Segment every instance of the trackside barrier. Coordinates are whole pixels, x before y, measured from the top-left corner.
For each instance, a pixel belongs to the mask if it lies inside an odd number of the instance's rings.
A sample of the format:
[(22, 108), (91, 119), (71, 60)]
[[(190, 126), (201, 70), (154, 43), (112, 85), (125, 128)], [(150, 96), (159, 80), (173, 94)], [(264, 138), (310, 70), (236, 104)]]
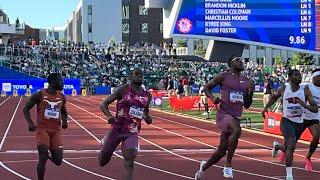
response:
[(18, 97), (18, 91), (16, 90), (14, 90), (12, 95), (14, 96), (12, 97)]
[[(282, 117), (282, 113), (270, 112), (269, 112), (265, 114), (264, 125), (264, 132), (265, 132), (278, 135), (282, 135), (280, 128), (280, 124)], [(306, 129), (302, 135), (300, 139), (303, 140), (310, 141), (312, 138), (312, 136), (309, 130), (310, 129)]]
[(1, 97), (6, 97), (6, 91), (1, 91)]
[(30, 89), (27, 89), (25, 95), (25, 97), (31, 97), (31, 93)]
[[(186, 111), (195, 110), (199, 109), (199, 102), (201, 108), (204, 108), (204, 106), (201, 102), (201, 100), (200, 96), (193, 96), (183, 97), (179, 98), (175, 96), (171, 96), (169, 99), (170, 106), (173, 111)], [(208, 103), (209, 107), (212, 107), (213, 105), (212, 101), (209, 98)]]
[[(16, 90), (19, 95), (26, 95), (28, 88), (30, 91), (31, 96), (32, 94), (37, 92), (42, 89), (47, 88), (48, 88), (48, 84), (46, 79), (0, 79), (0, 92), (5, 91), (7, 95), (12, 95), (14, 90)], [(80, 88), (81, 84), (80, 83), (80, 79), (64, 79), (63, 85), (64, 83), (63, 90), (65, 95), (70, 95), (72, 94), (72, 90), (75, 89), (77, 90), (77, 94), (80, 94)]]
[(151, 93), (152, 97), (167, 97), (168, 95), (168, 91), (166, 90), (156, 90), (150, 89), (149, 92)]
[(76, 97), (77, 96), (77, 92), (74, 88), (72, 91), (72, 97)]
[(83, 97), (87, 97), (87, 90), (86, 89), (82, 89), (81, 92), (81, 94)]

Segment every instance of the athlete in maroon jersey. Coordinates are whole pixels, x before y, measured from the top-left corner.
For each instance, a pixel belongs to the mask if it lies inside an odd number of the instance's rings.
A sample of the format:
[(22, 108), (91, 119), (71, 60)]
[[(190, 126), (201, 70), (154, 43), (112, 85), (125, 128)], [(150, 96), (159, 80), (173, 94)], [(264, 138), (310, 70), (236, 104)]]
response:
[[(124, 85), (120, 87), (111, 95), (105, 99), (101, 105), (101, 109), (107, 117), (108, 121), (111, 125), (110, 130), (107, 135), (102, 141), (103, 146), (100, 153), (99, 158), (99, 162), (101, 166), (105, 166), (109, 162), (111, 157), (117, 146), (121, 143), (122, 154), (124, 158), (125, 164), (125, 179), (132, 179), (133, 170), (135, 157), (136, 157), (138, 148), (138, 134), (141, 128), (141, 121), (144, 120), (147, 124), (151, 124), (152, 120), (149, 114), (149, 105), (152, 97), (150, 93), (144, 90), (141, 86), (143, 82), (143, 75), (141, 69), (134, 69), (131, 76), (131, 83)], [(117, 99), (116, 112), (115, 118), (110, 112), (108, 106), (115, 101)]]
[[(233, 178), (232, 163), (232, 159), (236, 148), (238, 144), (238, 140), (241, 134), (240, 120), (242, 115), (243, 109), (243, 105), (245, 108), (249, 108), (252, 102), (253, 93), (254, 89), (253, 88), (254, 84), (253, 80), (247, 78), (240, 73), (244, 70), (243, 59), (240, 57), (236, 57), (232, 56), (228, 62), (230, 69), (229, 71), (221, 73), (217, 75), (205, 86), (203, 90), (208, 97), (217, 105), (220, 101), (220, 105), (217, 111), (216, 120), (217, 125), (222, 130), (221, 134), (220, 143), (217, 150), (212, 154), (211, 158), (207, 161), (201, 161), (199, 170), (195, 175), (195, 180), (199, 180), (203, 178), (204, 172), (206, 170), (214, 164), (220, 161), (220, 159), (227, 155), (227, 161), (223, 171), (224, 177), (229, 178)], [(221, 98), (216, 98), (211, 94), (211, 89), (218, 85), (220, 85), (221, 93)]]

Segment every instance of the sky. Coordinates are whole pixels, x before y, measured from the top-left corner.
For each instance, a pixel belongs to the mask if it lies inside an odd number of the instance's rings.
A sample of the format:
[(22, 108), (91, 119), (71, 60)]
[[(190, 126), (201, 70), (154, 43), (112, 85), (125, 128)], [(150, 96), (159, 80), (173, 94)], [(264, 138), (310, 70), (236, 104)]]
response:
[(9, 16), (11, 24), (14, 24), (17, 17), (19, 17), (20, 23), (24, 22), (34, 28), (47, 28), (60, 27), (64, 26), (68, 19), (71, 15), (72, 11), (75, 10), (79, 0), (0, 0), (0, 9), (3, 9), (5, 13)]

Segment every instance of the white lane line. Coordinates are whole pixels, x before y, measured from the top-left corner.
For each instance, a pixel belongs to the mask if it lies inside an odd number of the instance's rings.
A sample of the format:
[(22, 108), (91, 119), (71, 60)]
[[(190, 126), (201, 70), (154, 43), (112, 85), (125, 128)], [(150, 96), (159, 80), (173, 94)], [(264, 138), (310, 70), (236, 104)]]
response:
[[(19, 107), (22, 97), (20, 97), (19, 101), (13, 114), (10, 121), (8, 126), (6, 130), (4, 135), (0, 144), (0, 152), (2, 148), (8, 133), (11, 126), (14, 118)], [(23, 179), (28, 180), (30, 180), (30, 178), (26, 177), (15, 171), (6, 166), (1, 160), (0, 162), (0, 166), (7, 170), (8, 171)]]
[[(153, 117), (170, 122), (176, 124), (182, 125), (186, 127), (189, 127), (195, 129), (212, 134), (219, 135), (221, 134), (216, 132), (204, 129), (194, 126), (187, 124), (174, 121), (170, 120), (169, 119), (153, 115)], [(186, 118), (188, 119), (192, 119), (198, 121), (213, 124), (217, 124), (214, 122), (210, 122), (205, 120), (197, 119), (198, 118), (183, 115), (171, 113), (169, 112), (165, 112), (157, 110), (152, 110), (156, 112), (161, 112), (167, 114), (173, 115)], [(283, 138), (282, 136), (270, 134), (262, 132), (254, 131), (256, 130), (251, 130), (243, 128), (244, 130), (249, 132), (252, 133), (262, 135), (269, 136), (277, 138)], [(262, 147), (267, 149), (272, 150), (272, 148), (271, 147), (256, 143), (245, 140), (240, 138), (239, 141), (241, 141), (250, 144)], [(300, 157), (305, 158), (305, 156), (303, 155), (298, 154), (294, 153), (294, 155)], [(79, 100), (76, 99), (76, 100), (86, 104), (94, 106), (92, 104)], [(97, 102), (101, 102), (91, 98), (89, 100)], [(320, 160), (320, 158), (318, 158), (312, 157), (313, 160)], [(305, 142), (300, 140), (299, 141), (300, 143), (305, 144)], [(306, 144), (309, 145), (309, 142)]]
[(8, 171), (23, 179), (28, 180), (32, 180), (30, 178), (26, 177), (11, 169), (6, 166), (5, 165), (1, 160), (0, 162), (0, 166), (2, 167)]
[(88, 173), (99, 177), (104, 179), (115, 180), (117, 179), (115, 179), (101, 175), (102, 174), (98, 174), (83, 168), (71, 163), (68, 161), (64, 159), (63, 158), (63, 162), (73, 167)]
[[(175, 148), (173, 149), (167, 149), (173, 152), (187, 153), (190, 152), (190, 153), (197, 152), (201, 153), (202, 152), (212, 152), (216, 149), (210, 148), (191, 149)], [(63, 153), (66, 154), (85, 154), (96, 153), (100, 152), (100, 149), (94, 150), (74, 150), (70, 149), (68, 150), (64, 150)], [(6, 151), (0, 152), (0, 154), (36, 154), (39, 152), (36, 150), (10, 150)], [(266, 149), (265, 149), (236, 149), (236, 152), (240, 153), (265, 153), (270, 151)], [(143, 153), (160, 152), (164, 152), (158, 149), (140, 149), (139, 152)], [(309, 150), (296, 150), (294, 151), (306, 152)], [(122, 152), (119, 148), (116, 152), (120, 153)]]
[[(12, 136), (9, 135), (5, 138), (9, 139), (13, 139), (18, 138), (16, 139), (25, 138), (33, 138), (36, 136), (30, 136), (32, 135), (28, 136)], [(63, 135), (62, 133), (61, 137), (87, 137), (87, 135), (73, 135), (67, 134), (69, 135)], [(103, 136), (106, 134), (104, 133), (102, 134), (96, 134), (99, 135)], [(1, 135), (0, 138), (3, 138)]]
[[(8, 151), (0, 152), (0, 154), (38, 154), (38, 150), (10, 150)], [(100, 152), (100, 148), (99, 150), (63, 150), (63, 153), (66, 154), (83, 154), (98, 153)], [(149, 149), (150, 150), (144, 149), (146, 150), (140, 150), (138, 151), (144, 153), (153, 152), (161, 152), (161, 150), (157, 150)], [(120, 148), (119, 150), (116, 150), (116, 152), (121, 152)], [(188, 152), (188, 150), (185, 151)], [(181, 149), (180, 151), (182, 151)]]
[[(158, 171), (162, 172), (176, 176), (187, 179), (194, 179), (194, 178), (182, 175), (172, 172), (164, 170), (154, 167), (135, 161), (135, 164), (137, 164), (144, 167)], [(77, 124), (91, 136), (100, 144), (101, 143), (100, 139), (99, 139), (83, 126), (77, 121), (69, 115), (70, 120), (71, 119)], [(122, 159), (124, 158), (118, 154), (114, 152), (113, 154)], [(73, 106), (77, 106), (73, 104), (69, 102), (69, 104), (72, 104)]]
[(12, 116), (8, 126), (7, 127), (7, 128), (0, 144), (0, 152), (2, 148), (8, 133), (11, 126), (13, 122), (13, 120), (19, 107), (20, 103), (22, 98), (20, 96), (20, 99)]
[(10, 96), (8, 97), (4, 100), (4, 101), (0, 103), (0, 106), (4, 104), (11, 96)]
[[(38, 162), (38, 159), (31, 159), (27, 160), (12, 160), (4, 161), (2, 162), (8, 164), (13, 163), (19, 163), (34, 162)], [(78, 160), (91, 159), (95, 159), (96, 161), (97, 157), (98, 156), (93, 156), (95, 157), (85, 157), (69, 158), (65, 158), (63, 159), (70, 160)]]
[[(139, 138), (140, 138), (145, 141), (161, 149), (170, 154), (174, 155), (183, 159), (184, 159), (195, 162), (200, 163), (200, 161), (195, 159), (184, 156), (181, 155), (168, 150), (164, 148), (163, 147), (156, 144), (140, 136)], [(249, 172), (235, 169), (233, 169), (233, 171), (249, 175), (261, 177), (269, 179), (274, 179), (281, 180), (281, 179), (270, 176), (267, 176), (259, 174)], [(211, 165), (213, 166), (221, 169), (225, 169), (224, 168), (223, 166), (216, 165)]]
[[(216, 149), (217, 147), (211, 145), (191, 138), (185, 136), (168, 130), (152, 125), (150, 125), (158, 129), (160, 129), (169, 133), (174, 134), (181, 137), (185, 138), (203, 145)], [(285, 167), (285, 165), (277, 163), (264, 160), (262, 160), (258, 159), (243, 155), (235, 153), (235, 155), (240, 157), (248, 159), (253, 160), (260, 162), (263, 162), (269, 164), (276, 165), (280, 166)], [(202, 130), (206, 132), (212, 133), (218, 135), (220, 135), (221, 134), (210, 131), (206, 130), (193, 126), (177, 122), (172, 121), (165, 118), (160, 117), (156, 116), (152, 116), (169, 122), (170, 122), (186, 126), (187, 127), (193, 127), (191, 128)], [(86, 104), (93, 106), (97, 106), (83, 101), (79, 100), (75, 99), (85, 104)], [(307, 171), (303, 168), (297, 167), (293, 167), (294, 169), (298, 169), (300, 170)], [(312, 172), (319, 173), (320, 173), (320, 171), (312, 170)], [(252, 143), (255, 144), (257, 143)], [(248, 140), (247, 142), (249, 142)], [(262, 144), (261, 146), (263, 146)]]
[[(93, 113), (88, 111), (85, 109), (73, 104), (73, 103), (70, 102), (68, 103), (74, 106), (79, 108), (80, 109), (81, 109), (86, 112), (104, 121), (108, 121), (103, 118)], [(157, 128), (158, 129), (162, 129), (164, 131), (169, 132), (171, 131), (168, 131), (159, 127), (157, 127), (153, 125), (150, 125)], [(191, 138), (188, 140), (191, 140), (199, 143), (200, 141), (194, 140)], [(182, 136), (184, 135), (180, 135), (178, 136), (183, 137), (189, 139), (187, 138), (189, 137)], [(209, 145), (209, 147), (216, 148), (213, 146)], [(252, 158), (248, 157), (246, 158), (250, 159)], [(270, 162), (266, 161), (266, 162), (271, 164)], [(177, 135), (177, 133), (175, 133), (173, 134)], [(274, 163), (277, 165), (279, 164)], [(170, 133), (172, 134), (174, 132)], [(202, 143), (202, 142), (200, 143), (201, 145)], [(237, 170), (235, 169), (234, 169), (235, 171)], [(95, 105), (90, 105), (93, 106)], [(258, 173), (257, 175), (259, 176)], [(245, 155), (244, 157), (246, 157)], [(253, 157), (252, 159), (254, 159)], [(259, 159), (258, 161), (260, 161)], [(240, 171), (239, 169), (238, 171)]]

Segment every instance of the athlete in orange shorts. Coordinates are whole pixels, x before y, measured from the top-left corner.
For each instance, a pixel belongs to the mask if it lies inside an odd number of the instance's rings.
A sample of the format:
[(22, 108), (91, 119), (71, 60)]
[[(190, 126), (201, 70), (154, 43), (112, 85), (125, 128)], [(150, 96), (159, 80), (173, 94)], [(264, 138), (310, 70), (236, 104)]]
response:
[[(65, 96), (61, 93), (63, 87), (63, 83), (61, 75), (57, 73), (49, 74), (48, 81), (49, 85), (48, 89), (44, 89), (33, 95), (31, 97), (23, 109), (25, 118), (28, 121), (29, 131), (36, 131), (36, 138), (39, 157), (37, 168), (38, 179), (43, 180), (44, 178), (46, 162), (49, 158), (55, 165), (60, 166), (62, 163), (63, 153), (63, 149), (61, 137), (61, 126), (64, 130), (68, 127), (67, 118), (66, 100)], [(36, 127), (30, 116), (30, 109), (35, 105), (37, 105), (37, 125)], [(49, 157), (48, 151), (49, 149), (52, 157)]]

